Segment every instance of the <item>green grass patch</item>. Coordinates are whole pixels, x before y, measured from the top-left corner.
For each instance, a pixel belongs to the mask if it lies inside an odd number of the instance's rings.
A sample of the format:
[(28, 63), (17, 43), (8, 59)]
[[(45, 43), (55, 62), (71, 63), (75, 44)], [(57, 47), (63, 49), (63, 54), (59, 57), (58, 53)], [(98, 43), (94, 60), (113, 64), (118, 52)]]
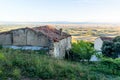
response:
[[(42, 53), (44, 52), (36, 51), (27, 51), (17, 50), (7, 49), (4, 49), (0, 50), (0, 80), (8, 80), (10, 77), (13, 80), (21, 80), (25, 78), (28, 78), (33, 80), (42, 79), (47, 80), (45, 79), (56, 80), (110, 80), (112, 74), (108, 75), (104, 75), (104, 73), (93, 70), (92, 71), (91, 67), (96, 64), (84, 64), (77, 62), (73, 62), (65, 60), (60, 60), (52, 58), (49, 56)], [(113, 76), (112, 79), (114, 78), (118, 78), (119, 77)]]

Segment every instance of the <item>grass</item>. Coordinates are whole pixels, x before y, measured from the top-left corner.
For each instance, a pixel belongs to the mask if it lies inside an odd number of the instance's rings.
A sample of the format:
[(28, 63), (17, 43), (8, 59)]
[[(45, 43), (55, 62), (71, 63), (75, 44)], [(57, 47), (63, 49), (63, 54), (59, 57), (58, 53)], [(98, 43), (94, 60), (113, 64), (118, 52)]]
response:
[(112, 80), (114, 79), (119, 80), (120, 78), (120, 77), (110, 74), (104, 74), (104, 73), (93, 70), (92, 71), (92, 67), (95, 67), (96, 63), (89, 64), (87, 63), (81, 64), (83, 63), (69, 61), (67, 60), (60, 60), (52, 58), (43, 54), (43, 51), (41, 55), (41, 51), (25, 51), (17, 50), (7, 49), (3, 49), (1, 50), (0, 51), (0, 80), (8, 80), (9, 78), (13, 80), (22, 80), (27, 78), (33, 80), (41, 79), (46, 80)]

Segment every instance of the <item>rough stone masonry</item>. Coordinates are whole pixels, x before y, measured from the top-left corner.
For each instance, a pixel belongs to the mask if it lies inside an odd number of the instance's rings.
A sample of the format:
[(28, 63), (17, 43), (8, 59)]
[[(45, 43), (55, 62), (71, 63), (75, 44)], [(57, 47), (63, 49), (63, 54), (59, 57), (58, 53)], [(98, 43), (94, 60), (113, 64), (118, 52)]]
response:
[(39, 26), (41, 27), (27, 28), (29, 27), (25, 28), (22, 28), (9, 31), (0, 33), (0, 45), (7, 46), (39, 46), (43, 48), (48, 48), (49, 52), (50, 55), (54, 57), (60, 58), (64, 58), (65, 56), (66, 51), (70, 50), (71, 46), (71, 35), (68, 34), (64, 32), (62, 32), (62, 29), (58, 30), (51, 26)]

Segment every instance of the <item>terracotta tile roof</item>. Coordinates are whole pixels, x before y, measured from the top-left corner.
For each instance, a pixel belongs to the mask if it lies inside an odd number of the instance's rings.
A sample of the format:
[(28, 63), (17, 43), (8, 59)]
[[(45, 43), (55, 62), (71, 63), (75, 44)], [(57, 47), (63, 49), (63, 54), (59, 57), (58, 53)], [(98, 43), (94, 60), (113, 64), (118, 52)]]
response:
[(58, 30), (55, 28), (51, 26), (46, 25), (48, 26), (44, 26), (36, 27), (32, 28), (34, 31), (43, 33), (45, 35), (49, 38), (55, 42), (59, 42), (58, 41), (71, 36), (71, 35), (68, 34), (64, 32), (62, 32), (59, 30)]
[(111, 41), (114, 39), (112, 37), (99, 37), (104, 41), (108, 40)]
[(55, 42), (57, 42), (63, 39), (71, 36), (71, 35), (68, 34), (64, 32), (62, 32), (59, 30), (58, 30), (52, 26), (48, 25), (44, 26), (39, 26), (41, 27), (28, 28), (30, 27), (16, 29), (4, 32), (1, 32), (0, 34), (7, 34), (13, 31), (18, 30), (25, 29), (29, 29), (37, 33), (38, 32), (40, 32), (47, 36), (47, 37)]

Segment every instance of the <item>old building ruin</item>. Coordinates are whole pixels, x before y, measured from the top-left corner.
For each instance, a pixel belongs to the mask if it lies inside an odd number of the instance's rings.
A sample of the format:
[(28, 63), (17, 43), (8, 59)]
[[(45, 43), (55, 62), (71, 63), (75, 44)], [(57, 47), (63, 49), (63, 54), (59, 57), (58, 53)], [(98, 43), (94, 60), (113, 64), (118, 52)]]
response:
[(64, 32), (62, 32), (62, 29), (58, 30), (53, 27), (49, 26), (39, 26), (41, 27), (28, 28), (28, 27), (26, 28), (22, 28), (9, 31), (0, 33), (0, 45), (5, 46), (23, 46), (21, 47), (28, 46), (38, 46), (43, 48), (47, 48), (49, 52), (50, 55), (54, 57), (60, 58), (64, 58), (65, 56), (65, 52), (71, 48), (71, 35), (68, 34)]

